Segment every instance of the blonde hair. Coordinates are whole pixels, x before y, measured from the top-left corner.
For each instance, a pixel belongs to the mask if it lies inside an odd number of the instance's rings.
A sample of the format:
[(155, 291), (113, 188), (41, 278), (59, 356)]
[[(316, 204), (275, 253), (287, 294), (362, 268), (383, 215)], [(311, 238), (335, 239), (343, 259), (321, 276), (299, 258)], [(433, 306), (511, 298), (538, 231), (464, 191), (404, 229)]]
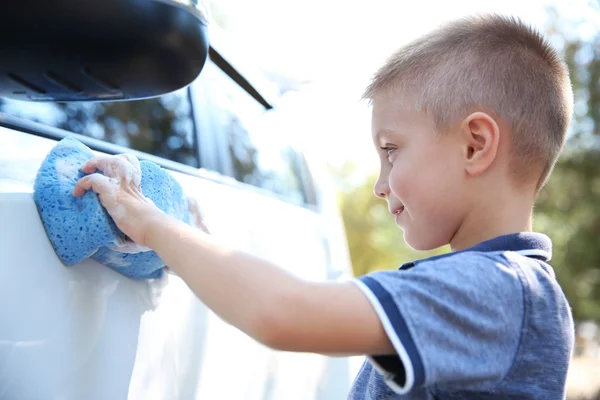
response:
[(511, 174), (520, 182), (537, 178), (537, 191), (546, 183), (563, 146), (573, 107), (573, 96), (567, 67), (558, 54), (539, 32), (516, 18), (491, 14), (465, 18), (449, 23), (400, 49), (377, 71), (362, 98), (371, 99), (386, 89), (403, 99), (409, 99), (417, 109), (426, 111), (433, 120), (439, 132), (477, 110), (485, 111), (508, 124), (512, 132), (512, 147)]

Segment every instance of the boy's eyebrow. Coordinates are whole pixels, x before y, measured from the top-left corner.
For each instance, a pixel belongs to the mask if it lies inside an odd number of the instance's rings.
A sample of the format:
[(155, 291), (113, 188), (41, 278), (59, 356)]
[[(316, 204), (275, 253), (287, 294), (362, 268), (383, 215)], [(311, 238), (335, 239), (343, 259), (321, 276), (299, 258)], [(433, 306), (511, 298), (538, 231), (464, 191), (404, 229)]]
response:
[(394, 130), (390, 129), (381, 129), (376, 132), (374, 136), (374, 141), (377, 142), (383, 139), (388, 135), (396, 134), (396, 132)]

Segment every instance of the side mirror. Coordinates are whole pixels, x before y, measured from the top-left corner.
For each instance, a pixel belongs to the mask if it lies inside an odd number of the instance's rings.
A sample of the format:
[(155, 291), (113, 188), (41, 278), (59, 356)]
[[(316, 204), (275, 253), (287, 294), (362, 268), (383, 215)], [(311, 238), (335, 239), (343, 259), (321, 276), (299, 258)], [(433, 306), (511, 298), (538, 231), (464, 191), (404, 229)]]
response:
[(159, 96), (179, 89), (189, 84), (200, 74), (208, 55), (207, 14), (202, 0), (17, 0), (2, 4), (0, 15), (0, 97), (31, 101), (105, 101), (132, 100)]

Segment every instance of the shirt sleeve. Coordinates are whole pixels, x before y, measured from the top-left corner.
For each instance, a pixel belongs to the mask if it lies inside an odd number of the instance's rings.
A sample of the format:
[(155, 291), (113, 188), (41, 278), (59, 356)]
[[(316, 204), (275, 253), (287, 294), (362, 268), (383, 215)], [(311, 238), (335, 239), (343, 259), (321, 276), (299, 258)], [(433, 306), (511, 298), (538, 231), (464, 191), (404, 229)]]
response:
[(397, 393), (404, 394), (415, 388), (439, 383), (473, 385), (500, 381), (506, 376), (513, 362), (520, 339), (524, 316), (523, 288), (517, 272), (500, 253), (476, 253), (459, 254), (422, 262), (407, 270), (374, 272), (354, 280), (373, 306), (397, 354), (367, 356), (373, 365), (383, 376), (389, 387)]

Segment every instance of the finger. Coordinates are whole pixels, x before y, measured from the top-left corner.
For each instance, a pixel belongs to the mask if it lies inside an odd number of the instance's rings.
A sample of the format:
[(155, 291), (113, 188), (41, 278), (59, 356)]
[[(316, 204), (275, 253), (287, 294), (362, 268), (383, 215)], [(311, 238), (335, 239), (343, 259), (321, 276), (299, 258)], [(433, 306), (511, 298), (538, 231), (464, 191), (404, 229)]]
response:
[(118, 155), (108, 156), (97, 159), (97, 168), (106, 176), (117, 179), (120, 183), (124, 183), (128, 186), (132, 181), (136, 187), (140, 188), (141, 178), (141, 170), (139, 164), (133, 155), (120, 154)]
[(129, 175), (131, 180), (136, 185), (139, 189), (141, 185), (141, 165), (139, 159), (131, 153), (126, 153), (121, 155), (133, 166), (133, 169)]
[(137, 170), (141, 170), (141, 168), (139, 160), (136, 156), (130, 153), (125, 153), (121, 155), (126, 158), (134, 167)]
[(91, 189), (100, 195), (105, 194), (113, 190), (110, 178), (98, 173), (93, 173), (95, 174), (88, 175), (79, 180), (76, 184), (72, 192), (73, 196), (78, 197), (83, 195), (87, 190)]
[(116, 178), (119, 176), (120, 165), (119, 164), (123, 162), (122, 158), (113, 155), (111, 156), (106, 156), (98, 157), (96, 164), (97, 164), (97, 169), (102, 172), (106, 176)]
[(72, 195), (76, 197), (80, 197), (81, 196), (91, 187), (89, 183), (89, 175), (80, 179), (76, 184), (72, 192)]
[(140, 189), (141, 181), (141, 170), (139, 160), (131, 154), (120, 154), (118, 155), (104, 155), (95, 157), (84, 164), (82, 167), (83, 172), (90, 173), (98, 171), (102, 172), (106, 176), (117, 179), (119, 182), (123, 182), (126, 184), (133, 182), (136, 187)]
[(90, 174), (99, 171), (106, 172), (107, 167), (111, 166), (111, 160), (117, 156), (107, 155), (100, 155), (92, 158), (82, 165), (81, 169), (85, 173)]
[(81, 169), (84, 173), (89, 174), (96, 172), (98, 169), (98, 159), (103, 156), (96, 156), (98, 157), (94, 157), (86, 162), (82, 165)]

